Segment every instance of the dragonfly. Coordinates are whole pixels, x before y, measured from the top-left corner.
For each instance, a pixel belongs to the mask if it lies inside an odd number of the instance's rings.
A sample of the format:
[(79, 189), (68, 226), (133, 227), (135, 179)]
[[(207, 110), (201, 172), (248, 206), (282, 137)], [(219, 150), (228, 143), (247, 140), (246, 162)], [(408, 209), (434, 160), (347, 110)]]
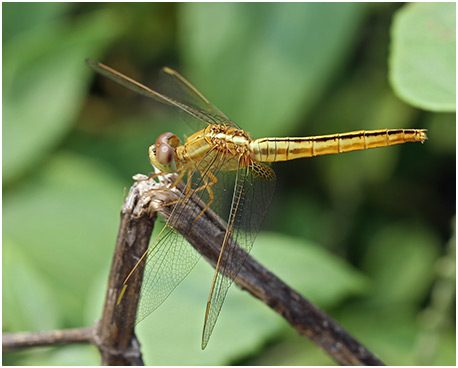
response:
[[(190, 117), (189, 122), (195, 131), (182, 144), (175, 134), (167, 132), (159, 136), (148, 152), (151, 163), (161, 174), (176, 173), (177, 178), (170, 188), (175, 188), (182, 179), (185, 184), (178, 200), (167, 204), (173, 207), (169, 218), (158, 235), (138, 262), (146, 262), (136, 322), (139, 322), (161, 305), (174, 289), (189, 273), (200, 258), (198, 254), (174, 228), (195, 195), (205, 204), (202, 210), (186, 220), (188, 232), (205, 211), (212, 210), (227, 222), (226, 230), (221, 240), (219, 257), (216, 265), (205, 310), (201, 347), (205, 349), (212, 333), (229, 289), (241, 268), (251, 248), (273, 196), (275, 184), (275, 173), (269, 163), (401, 144), (407, 142), (424, 142), (427, 138), (426, 129), (397, 129), (363, 130), (337, 134), (304, 137), (268, 138), (254, 139), (212, 104), (191, 84), (178, 73), (167, 66), (161, 71), (168, 93), (158, 92), (99, 62), (87, 58), (88, 65), (98, 73), (143, 96), (168, 105)], [(137, 265), (126, 278), (120, 297), (127, 286), (129, 279), (135, 271)]]

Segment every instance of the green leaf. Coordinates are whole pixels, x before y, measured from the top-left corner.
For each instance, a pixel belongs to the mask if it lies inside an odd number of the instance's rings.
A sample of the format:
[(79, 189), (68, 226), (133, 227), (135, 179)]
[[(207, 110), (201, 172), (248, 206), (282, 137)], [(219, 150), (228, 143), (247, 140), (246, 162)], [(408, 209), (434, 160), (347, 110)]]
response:
[(392, 51), (390, 57), (390, 80), (395, 93), (402, 99), (412, 105), (427, 110), (445, 112), (456, 112), (456, 3), (433, 2), (435, 3), (415, 3), (406, 5), (399, 11), (394, 20), (392, 28)]
[(440, 243), (434, 234), (419, 225), (415, 226), (409, 224), (399, 223), (394, 226), (387, 227), (374, 234), (365, 257), (364, 265), (368, 273), (374, 277), (374, 298), (378, 303), (389, 304), (405, 303), (410, 304), (417, 304), (426, 297), (435, 276), (434, 263), (439, 254)]
[(336, 365), (336, 361), (331, 358), (325, 351), (317, 347), (315, 343), (299, 335), (295, 330), (282, 334), (282, 338), (272, 341), (265, 345), (260, 352), (242, 360), (240, 365), (247, 366), (332, 366)]
[(203, 353), (201, 349), (201, 340), (205, 307), (209, 292), (214, 269), (205, 262), (201, 260), (191, 274), (184, 280), (164, 303), (138, 326), (137, 333), (142, 344), (145, 362), (149, 365), (224, 365), (240, 356), (256, 351), (265, 340), (279, 329), (282, 324), (281, 318), (247, 293), (243, 293), (234, 286), (230, 289), (209, 344)]
[(336, 71), (345, 61), (367, 8), (364, 4), (285, 3), (255, 4), (237, 3), (213, 4), (187, 4), (180, 8), (180, 46), (183, 57), (195, 75), (188, 78), (199, 82), (197, 88), (232, 119), (255, 137), (281, 134), (285, 135), (303, 120), (303, 116), (319, 98)]
[(307, 298), (322, 307), (329, 307), (336, 304), (349, 295), (361, 294), (366, 291), (369, 285), (367, 279), (343, 260), (337, 257), (318, 245), (301, 239), (274, 233), (261, 233), (256, 240), (257, 245), (253, 250), (253, 255), (271, 271), (292, 287), (302, 293)]
[[(88, 289), (101, 268), (109, 264), (116, 237), (123, 192), (123, 187), (116, 178), (102, 166), (92, 163), (74, 155), (61, 153), (57, 155), (30, 181), (26, 181), (17, 186), (4, 197), (3, 206), (3, 239), (7, 241), (8, 248), (3, 257), (9, 281), (3, 284), (3, 295), (8, 297), (8, 303), (4, 304), (3, 314), (13, 313), (21, 315), (13, 320), (19, 322), (8, 326), (14, 331), (25, 328), (19, 321), (35, 321), (38, 312), (44, 316), (51, 310), (55, 320), (68, 322), (72, 326), (82, 325), (82, 311)], [(52, 320), (46, 330), (56, 327)], [(47, 308), (47, 303), (52, 303), (51, 307)], [(16, 306), (21, 305), (15, 310), (11, 310)]]
[(26, 358), (19, 361), (19, 365), (28, 366), (93, 366), (100, 365), (101, 360), (99, 351), (95, 346), (87, 344), (86, 345), (82, 345), (72, 344), (74, 345), (60, 346), (54, 349), (30, 349)]
[[(160, 308), (139, 325), (138, 335), (142, 343), (146, 364), (163, 365), (226, 365), (233, 361), (254, 353), (284, 329), (292, 329), (279, 315), (248, 294), (240, 291), (236, 286), (231, 287), (218, 320), (215, 330), (204, 353), (200, 350), (200, 345), (205, 307), (213, 274), (213, 268), (201, 260), (194, 271), (178, 287)], [(292, 287), (302, 292), (304, 296), (320, 306), (334, 305), (345, 297), (366, 290), (367, 280), (349, 266), (317, 246), (294, 238), (273, 233), (265, 233), (258, 236), (253, 254), (259, 261)], [(181, 346), (177, 351), (176, 346)]]
[(360, 301), (350, 304), (340, 311), (337, 318), (344, 326), (351, 326), (351, 333), (354, 336), (382, 360), (385, 364), (401, 366), (402, 365), (415, 365), (413, 350), (415, 342), (417, 328), (415, 314), (408, 308), (396, 306), (397, 307), (375, 304), (370, 304), (363, 301)]
[(36, 31), (37, 27), (46, 27), (48, 23), (53, 21), (64, 15), (64, 13), (72, 7), (72, 3), (58, 3), (55, 2), (51, 3), (7, 3), (3, 4), (3, 42), (8, 43), (10, 39), (23, 32), (31, 31)]
[(46, 25), (25, 30), (3, 46), (5, 51), (3, 88), (4, 93), (3, 128), (3, 178), (5, 183), (11, 181), (38, 163), (69, 131), (79, 113), (91, 74), (84, 61), (86, 57), (100, 54), (99, 49), (106, 47), (117, 33), (114, 29), (119, 29), (115, 19), (110, 13), (94, 12), (71, 23), (48, 22)]
[(6, 331), (35, 331), (55, 329), (60, 327), (62, 322), (56, 309), (54, 292), (47, 282), (48, 280), (31, 260), (20, 244), (16, 244), (7, 237), (3, 235), (3, 240), (2, 255), (4, 260), (2, 272), (3, 282), (3, 329)]

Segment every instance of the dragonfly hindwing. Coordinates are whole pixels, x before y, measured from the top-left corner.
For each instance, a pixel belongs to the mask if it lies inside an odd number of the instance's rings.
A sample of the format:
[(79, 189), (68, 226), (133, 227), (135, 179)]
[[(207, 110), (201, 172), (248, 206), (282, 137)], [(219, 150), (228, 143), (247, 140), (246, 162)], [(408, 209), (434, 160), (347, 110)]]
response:
[(265, 180), (274, 180), (276, 176), (275, 171), (270, 167), (262, 163), (258, 162), (253, 162), (250, 166), (252, 171), (254, 175), (261, 178)]

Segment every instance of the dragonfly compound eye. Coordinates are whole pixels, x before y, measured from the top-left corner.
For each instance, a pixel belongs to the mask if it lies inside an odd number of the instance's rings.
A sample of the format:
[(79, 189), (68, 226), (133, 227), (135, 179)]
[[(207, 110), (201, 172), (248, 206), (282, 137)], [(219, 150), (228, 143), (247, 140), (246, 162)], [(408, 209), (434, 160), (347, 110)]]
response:
[(162, 134), (157, 138), (156, 142), (156, 146), (159, 147), (164, 144), (167, 144), (175, 148), (179, 146), (180, 142), (177, 136), (171, 132), (167, 132)]
[(156, 157), (158, 162), (163, 165), (169, 165), (174, 159), (174, 151), (173, 147), (166, 143), (165, 143), (156, 148)]
[(149, 148), (149, 155), (150, 161), (152, 165), (163, 172), (169, 173), (173, 173), (177, 170), (176, 166), (174, 152), (175, 154), (175, 149), (167, 143), (164, 143), (158, 147), (158, 146), (152, 144)]

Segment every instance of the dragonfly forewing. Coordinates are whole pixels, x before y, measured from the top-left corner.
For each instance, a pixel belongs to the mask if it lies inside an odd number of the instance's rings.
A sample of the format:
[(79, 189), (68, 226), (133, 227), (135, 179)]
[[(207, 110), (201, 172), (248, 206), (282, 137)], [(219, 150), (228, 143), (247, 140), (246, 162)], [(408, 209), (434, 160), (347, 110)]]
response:
[(198, 111), (206, 118), (206, 123), (221, 124), (238, 128), (237, 125), (215, 106), (208, 101), (193, 85), (177, 72), (167, 67), (166, 67), (161, 70), (162, 88), (164, 94)]
[[(207, 124), (223, 124), (229, 126), (237, 127), (237, 125), (226, 116), (206, 99), (202, 94), (177, 72), (169, 68), (164, 68), (161, 74), (164, 93), (156, 91), (109, 67), (101, 63), (91, 59), (85, 59), (90, 67), (99, 73), (119, 84), (143, 96), (174, 107), (177, 111), (181, 111), (188, 115)], [(193, 129), (201, 129), (205, 126), (196, 124), (188, 119), (184, 119), (189, 122)]]

